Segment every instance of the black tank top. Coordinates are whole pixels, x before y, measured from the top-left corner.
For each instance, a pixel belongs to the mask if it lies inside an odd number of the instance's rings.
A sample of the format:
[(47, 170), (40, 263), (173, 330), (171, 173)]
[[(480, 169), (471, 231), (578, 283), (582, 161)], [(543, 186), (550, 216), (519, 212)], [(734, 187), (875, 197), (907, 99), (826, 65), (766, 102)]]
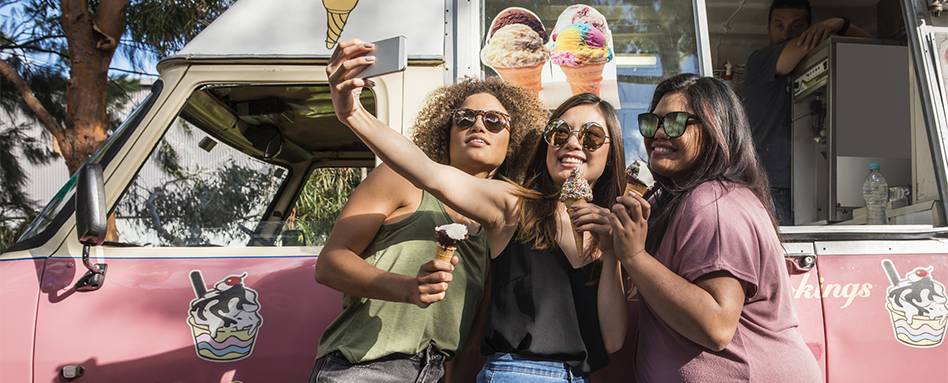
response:
[(575, 270), (561, 250), (538, 251), (516, 240), (517, 233), (501, 254), (490, 262), (491, 280), (489, 306), (486, 313), (480, 349), (482, 354), (512, 353), (544, 360), (561, 361), (587, 374), (608, 365), (609, 361), (603, 342), (599, 322), (597, 306), (599, 268), (595, 262)]

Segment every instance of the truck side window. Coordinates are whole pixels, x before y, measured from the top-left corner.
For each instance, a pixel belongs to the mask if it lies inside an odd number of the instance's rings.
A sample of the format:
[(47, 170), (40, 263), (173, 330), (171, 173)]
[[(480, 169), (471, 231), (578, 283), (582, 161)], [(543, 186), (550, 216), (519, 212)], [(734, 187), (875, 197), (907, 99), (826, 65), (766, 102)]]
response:
[[(162, 247), (207, 246), (322, 246), (344, 202), (364, 176), (365, 169), (375, 165), (375, 156), (349, 129), (340, 123), (333, 112), (328, 85), (280, 85), (214, 84), (201, 87), (192, 93), (180, 112), (165, 130), (113, 209), (106, 244), (116, 246), (157, 246)], [(363, 94), (363, 105), (375, 112), (375, 95), (368, 89)]]
[(281, 237), (281, 245), (323, 246), (332, 230), (336, 218), (347, 201), (349, 196), (371, 169), (367, 168), (350, 168), (317, 168), (311, 174), (286, 222), (284, 233)]
[(114, 212), (115, 229), (110, 240), (116, 242), (146, 246), (242, 246), (248, 242), (287, 175), (285, 168), (259, 160), (229, 145), (222, 143), (180, 116), (169, 128), (124, 194)]

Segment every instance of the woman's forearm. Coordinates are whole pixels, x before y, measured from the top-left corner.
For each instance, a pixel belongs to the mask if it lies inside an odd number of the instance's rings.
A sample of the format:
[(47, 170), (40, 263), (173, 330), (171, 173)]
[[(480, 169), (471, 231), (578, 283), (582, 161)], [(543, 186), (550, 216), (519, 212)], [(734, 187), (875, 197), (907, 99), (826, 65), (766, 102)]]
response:
[(621, 269), (618, 261), (610, 254), (603, 254), (603, 262), (598, 291), (598, 312), (603, 339), (607, 352), (613, 353), (619, 350), (623, 345), (628, 328), (628, 309), (621, 276)]
[(713, 278), (715, 283), (705, 284), (692, 283), (671, 271), (647, 253), (642, 253), (632, 257), (624, 258), (621, 263), (629, 273), (632, 282), (653, 311), (673, 329), (692, 341), (712, 350), (720, 351), (729, 343), (736, 329), (743, 305), (743, 289), (734, 277)]
[(407, 303), (415, 303), (410, 300), (409, 287), (412, 277), (383, 271), (374, 267), (353, 252), (345, 249), (336, 249), (323, 252), (317, 260), (315, 272), (315, 278), (319, 283), (346, 294), (365, 298)]

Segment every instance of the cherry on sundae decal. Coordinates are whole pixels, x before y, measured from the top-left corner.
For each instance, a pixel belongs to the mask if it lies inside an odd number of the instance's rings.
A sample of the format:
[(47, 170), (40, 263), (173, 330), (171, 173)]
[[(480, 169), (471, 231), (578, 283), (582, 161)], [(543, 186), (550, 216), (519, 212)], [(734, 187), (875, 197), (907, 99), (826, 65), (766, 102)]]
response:
[(211, 290), (207, 289), (201, 271), (195, 270), (189, 274), (196, 297), (190, 304), (188, 323), (191, 326), (196, 353), (201, 359), (218, 362), (228, 362), (240, 360), (251, 355), (256, 336), (262, 323), (262, 318), (259, 313), (260, 306), (256, 290), (245, 287), (243, 281), (247, 276), (246, 272), (239, 275), (231, 275), (214, 284)]
[(889, 259), (883, 259), (882, 265), (891, 283), (887, 290), (887, 300), (886, 307), (890, 314), (896, 339), (900, 342), (908, 346), (925, 348), (939, 345), (944, 338), (948, 316), (948, 301), (944, 285), (934, 280), (932, 274), (934, 270), (934, 266), (922, 267), (917, 267), (901, 278), (893, 264)]

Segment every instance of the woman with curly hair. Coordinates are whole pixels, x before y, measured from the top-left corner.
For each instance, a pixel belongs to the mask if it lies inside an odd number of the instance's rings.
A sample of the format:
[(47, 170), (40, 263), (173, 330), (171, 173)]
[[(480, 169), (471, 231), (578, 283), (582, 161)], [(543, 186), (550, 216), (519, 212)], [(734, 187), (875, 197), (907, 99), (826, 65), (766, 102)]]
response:
[[(443, 361), (454, 357), (466, 345), (473, 351), (477, 341), (466, 342), (482, 297), (489, 262), (486, 238), (480, 225), (447, 206), (382, 164), (356, 188), (340, 214), (316, 265), (315, 277), (318, 282), (344, 293), (344, 311), (326, 329), (320, 340), (316, 365), (310, 380), (315, 382), (414, 381), (435, 382), (443, 375)], [(476, 178), (517, 179), (522, 177), (524, 160), (521, 147), (536, 141), (547, 114), (537, 97), (525, 89), (509, 85), (498, 79), (479, 80), (467, 78), (453, 85), (441, 88), (429, 95), (413, 127), (413, 140), (431, 160)], [(469, 239), (461, 242), (451, 262), (435, 260), (435, 226), (460, 222), (468, 227)]]
[(773, 204), (766, 175), (757, 157), (745, 111), (738, 96), (721, 80), (687, 73), (664, 80), (657, 86), (648, 112), (639, 115), (639, 126), (649, 157), (649, 167), (661, 189), (651, 203), (636, 195), (621, 196), (609, 219), (614, 230), (615, 252), (641, 296), (634, 368), (637, 382), (819, 382), (822, 378), (817, 362), (797, 329), (798, 321), (783, 252), (776, 229)]
[[(327, 68), (334, 108), (339, 119), (350, 128), (397, 173), (443, 201), (447, 205), (482, 225), (491, 254), (490, 298), (484, 320), (480, 351), (490, 357), (478, 376), (478, 381), (587, 382), (591, 372), (608, 364), (608, 354), (621, 348), (627, 328), (627, 308), (617, 260), (614, 256), (606, 206), (614, 203), (624, 188), (624, 152), (618, 119), (612, 105), (591, 94), (574, 95), (555, 110), (544, 131), (543, 140), (534, 145), (523, 184), (474, 176), (425, 158), (422, 151), (366, 111), (357, 97), (362, 87), (373, 86), (372, 81), (357, 77), (364, 67), (375, 59), (370, 54), (374, 46), (354, 39), (339, 43)], [(568, 206), (559, 200), (561, 187), (576, 169), (581, 170), (592, 188), (592, 203), (578, 203)], [(593, 232), (587, 239), (599, 238), (576, 245), (572, 225), (580, 232)]]

